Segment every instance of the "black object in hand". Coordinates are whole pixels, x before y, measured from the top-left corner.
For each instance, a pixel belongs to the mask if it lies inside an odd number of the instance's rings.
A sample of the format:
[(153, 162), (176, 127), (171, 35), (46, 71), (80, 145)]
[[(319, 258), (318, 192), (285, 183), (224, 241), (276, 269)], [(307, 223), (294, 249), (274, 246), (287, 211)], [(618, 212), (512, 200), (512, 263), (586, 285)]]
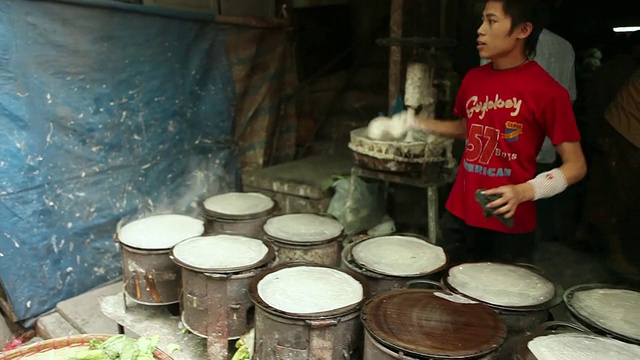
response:
[(478, 189), (475, 193), (475, 197), (476, 201), (480, 204), (483, 210), (485, 217), (495, 217), (502, 222), (505, 226), (509, 227), (513, 227), (514, 223), (513, 218), (505, 218), (503, 214), (494, 214), (494, 209), (488, 208), (487, 209), (487, 205), (495, 200), (499, 199), (501, 197), (498, 195), (487, 195), (483, 193), (486, 189)]

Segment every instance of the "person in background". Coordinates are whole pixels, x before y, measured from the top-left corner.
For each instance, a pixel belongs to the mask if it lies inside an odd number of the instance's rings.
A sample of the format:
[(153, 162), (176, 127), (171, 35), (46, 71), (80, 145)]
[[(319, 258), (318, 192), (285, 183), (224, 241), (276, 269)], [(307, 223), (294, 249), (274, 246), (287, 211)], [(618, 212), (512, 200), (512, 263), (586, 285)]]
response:
[(637, 66), (635, 71), (621, 88), (604, 113), (604, 121), (599, 122), (597, 141), (592, 163), (593, 170), (588, 183), (586, 203), (586, 218), (595, 228), (598, 234), (605, 238), (609, 266), (624, 278), (640, 287), (640, 243), (637, 239), (638, 221), (640, 217), (640, 193), (637, 188), (640, 181), (640, 66)]
[[(541, 66), (559, 83), (568, 91), (572, 105), (577, 97), (575, 66), (575, 51), (571, 43), (562, 37), (543, 27), (541, 32), (533, 59)], [(542, 199), (536, 202), (538, 216), (536, 236), (540, 241), (549, 241), (557, 239), (562, 233), (564, 238), (569, 234), (575, 233), (577, 228), (575, 211), (576, 195), (575, 188), (568, 191), (558, 196), (546, 199)], [(545, 137), (542, 147), (537, 157), (537, 173), (548, 172), (557, 165), (556, 151), (549, 137)], [(561, 230), (569, 224), (575, 224), (566, 231)], [(481, 59), (481, 65), (488, 63), (490, 59)]]
[[(592, 75), (588, 83), (584, 87), (584, 96), (581, 95), (584, 111), (584, 119), (581, 131), (583, 138), (583, 144), (588, 165), (595, 161), (602, 161), (604, 156), (601, 143), (603, 135), (609, 131), (604, 115), (607, 108), (615, 98), (619, 90), (627, 83), (634, 72), (640, 68), (640, 31), (636, 31), (629, 34), (615, 34), (615, 39), (605, 51), (603, 63)], [(580, 219), (577, 239), (578, 243), (585, 244), (589, 247), (608, 248), (607, 241), (603, 241), (597, 230), (592, 228), (590, 216), (583, 211), (580, 215)], [(602, 178), (598, 178), (595, 173), (585, 178), (586, 198), (593, 197), (592, 190), (595, 186), (591, 182), (602, 185)], [(589, 208), (586, 204), (582, 208)]]
[[(580, 142), (580, 137), (568, 91), (541, 67), (533, 58), (542, 26), (541, 12), (537, 0), (486, 0), (482, 16), (482, 23), (478, 29), (477, 48), (481, 58), (489, 59), (491, 63), (471, 69), (465, 76), (458, 91), (454, 110), (455, 120), (440, 120), (415, 117), (410, 110), (394, 115), (393, 119), (407, 128), (416, 128), (443, 136), (466, 139), (466, 146), (455, 182), (446, 203), (446, 210), (441, 219), (441, 237), (436, 241), (449, 255), (452, 263), (473, 260), (519, 262), (533, 262), (534, 244), (534, 231), (536, 227), (536, 200), (552, 197), (562, 192), (570, 185), (580, 181), (586, 174), (586, 165)], [(536, 159), (545, 137), (549, 137), (562, 161), (562, 165), (549, 171), (536, 175)], [(496, 198), (483, 206), (476, 199), (477, 190), (483, 196), (492, 196)]]
[(587, 142), (593, 142), (597, 141), (598, 135), (604, 112), (609, 104), (613, 101), (617, 93), (635, 71), (640, 63), (640, 31), (636, 31), (629, 34), (617, 35), (616, 48), (609, 48), (607, 55), (603, 61), (602, 65), (595, 70), (587, 84), (585, 84), (585, 103), (584, 108), (586, 114), (584, 137)]

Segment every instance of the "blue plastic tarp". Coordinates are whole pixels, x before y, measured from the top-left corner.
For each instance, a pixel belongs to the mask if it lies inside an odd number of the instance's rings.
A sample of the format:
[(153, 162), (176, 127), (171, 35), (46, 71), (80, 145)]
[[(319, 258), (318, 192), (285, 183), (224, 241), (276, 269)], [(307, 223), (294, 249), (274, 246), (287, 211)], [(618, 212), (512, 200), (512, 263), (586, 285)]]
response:
[(235, 155), (231, 139), (234, 95), (234, 89), (222, 31), (214, 23), (184, 14), (173, 17), (138, 11), (142, 5), (120, 5), (108, 6), (109, 2), (87, 2), (88, 6), (72, 3), (19, 0), (9, 1), (1, 0), (0, 5), (0, 221), (2, 233), (0, 244), (0, 282), (17, 317), (21, 320), (32, 318), (54, 307), (58, 302), (121, 276), (120, 252), (113, 240), (117, 221), (135, 213), (172, 212), (197, 215), (197, 201), (205, 196), (234, 189), (237, 181)]

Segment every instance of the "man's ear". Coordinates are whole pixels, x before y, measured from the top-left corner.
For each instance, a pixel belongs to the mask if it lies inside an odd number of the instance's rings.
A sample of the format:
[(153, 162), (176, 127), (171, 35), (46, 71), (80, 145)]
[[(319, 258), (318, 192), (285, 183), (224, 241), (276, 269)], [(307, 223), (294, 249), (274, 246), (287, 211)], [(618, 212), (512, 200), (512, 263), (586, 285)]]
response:
[(517, 37), (521, 39), (527, 38), (532, 32), (533, 30), (533, 24), (529, 22), (525, 22), (525, 23), (519, 25), (517, 31)]

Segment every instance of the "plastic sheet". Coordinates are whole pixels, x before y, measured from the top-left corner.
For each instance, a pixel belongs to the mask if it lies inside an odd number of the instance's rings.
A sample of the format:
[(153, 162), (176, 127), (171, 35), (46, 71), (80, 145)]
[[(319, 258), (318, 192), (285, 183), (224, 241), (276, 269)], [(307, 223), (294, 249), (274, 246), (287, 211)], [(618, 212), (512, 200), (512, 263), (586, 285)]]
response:
[(56, 303), (121, 276), (120, 252), (112, 238), (119, 220), (134, 213), (166, 212), (195, 213), (198, 199), (235, 188), (237, 167), (231, 139), (234, 93), (223, 33), (215, 24), (183, 15), (174, 17), (127, 10), (142, 5), (86, 6), (64, 2), (21, 1), (0, 1), (0, 215), (3, 239), (0, 243), (0, 282), (17, 317), (22, 320), (36, 316), (54, 307)]

